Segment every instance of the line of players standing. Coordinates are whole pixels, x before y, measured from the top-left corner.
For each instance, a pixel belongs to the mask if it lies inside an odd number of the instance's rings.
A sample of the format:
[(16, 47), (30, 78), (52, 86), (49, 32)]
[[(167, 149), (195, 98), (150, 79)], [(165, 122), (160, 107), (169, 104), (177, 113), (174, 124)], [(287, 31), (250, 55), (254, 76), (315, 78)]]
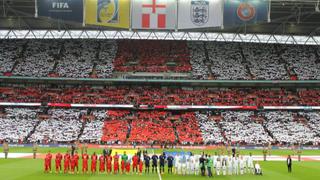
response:
[[(104, 151), (102, 155), (98, 156), (95, 152), (90, 157), (85, 150), (81, 156), (82, 160), (82, 173), (86, 174), (89, 173), (89, 161), (91, 158), (90, 170), (92, 174), (97, 173), (97, 167), (99, 168), (98, 171), (100, 173), (105, 173), (111, 174), (112, 172), (115, 174), (121, 173), (122, 174), (127, 174), (131, 172), (131, 165), (132, 167), (132, 173), (138, 173), (142, 174), (144, 167), (145, 169), (145, 173), (150, 173), (150, 165), (152, 169), (152, 173), (157, 173), (158, 162), (159, 160), (160, 172), (164, 174), (164, 168), (166, 161), (168, 165), (168, 173), (172, 173), (174, 157), (170, 156), (166, 157), (165, 154), (158, 156), (154, 154), (150, 157), (147, 153), (147, 151), (143, 151), (143, 156), (141, 156), (140, 148), (137, 153), (134, 154), (134, 156), (130, 157), (124, 151), (123, 155), (118, 155), (116, 151), (115, 156), (111, 156), (111, 150), (106, 152)], [(70, 153), (67, 150), (66, 154), (57, 153), (55, 156), (55, 169), (56, 173), (68, 173), (72, 174), (79, 173), (79, 161), (80, 157), (76, 150), (74, 153)], [(53, 156), (50, 151), (46, 155), (44, 161), (44, 173), (53, 172), (51, 167)], [(63, 161), (63, 166), (61, 165)], [(121, 167), (121, 172), (119, 171)], [(152, 163), (151, 165), (150, 160)]]
[[(179, 155), (173, 156), (169, 154), (168, 156), (164, 153), (159, 156), (154, 154), (150, 157), (146, 151), (143, 151), (142, 157), (140, 150), (131, 157), (129, 157), (124, 151), (123, 155), (118, 155), (116, 152), (114, 156), (111, 156), (111, 150), (108, 151), (99, 156), (95, 152), (90, 156), (85, 152), (81, 155), (82, 161), (82, 173), (87, 174), (89, 171), (89, 161), (91, 158), (91, 163), (90, 170), (92, 174), (97, 173), (97, 165), (99, 165), (98, 173), (102, 173), (127, 174), (131, 173), (142, 174), (143, 170), (146, 174), (150, 172), (150, 165), (152, 173), (158, 173), (158, 164), (159, 166), (159, 172), (163, 174), (165, 170), (165, 164), (168, 168), (168, 174), (172, 174), (174, 166), (175, 174), (186, 175), (199, 175), (200, 172), (202, 176), (208, 175), (210, 178), (213, 174), (214, 170), (216, 175), (235, 175), (249, 173), (261, 174), (261, 169), (258, 163), (254, 166), (253, 159), (251, 155), (245, 158), (234, 155), (232, 156), (225, 156), (215, 155), (211, 157), (210, 155)], [(68, 173), (73, 174), (79, 172), (79, 161), (80, 157), (76, 151), (73, 154), (68, 152), (64, 155), (58, 153), (55, 157), (55, 167), (56, 173)], [(50, 152), (45, 156), (45, 172), (51, 172), (51, 166), (52, 156)], [(63, 162), (63, 170), (62, 167), (62, 160)]]

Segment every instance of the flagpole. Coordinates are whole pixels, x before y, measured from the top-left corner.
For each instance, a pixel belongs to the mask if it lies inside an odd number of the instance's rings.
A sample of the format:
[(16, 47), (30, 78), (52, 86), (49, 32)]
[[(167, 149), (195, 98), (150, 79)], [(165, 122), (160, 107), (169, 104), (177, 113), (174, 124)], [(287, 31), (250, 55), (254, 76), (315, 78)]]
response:
[(179, 0), (176, 0), (176, 13), (177, 11), (176, 16), (175, 30), (175, 32), (178, 32), (178, 26), (179, 18), (178, 20), (179, 16)]
[(268, 23), (272, 22), (271, 21), (271, 1), (273, 0), (269, 0), (269, 4), (268, 15)]
[(35, 0), (35, 18), (38, 18), (38, 10), (37, 5), (38, 7), (37, 3), (37, 0)]
[(222, 13), (222, 23), (221, 28), (223, 31), (224, 27), (224, 9), (225, 3), (222, 3), (221, 9)]
[(83, 0), (83, 19), (82, 26), (85, 27), (85, 23), (86, 13), (86, 0)]
[(133, 0), (131, 1), (130, 2), (130, 10), (129, 17), (130, 15), (129, 20), (129, 31), (132, 31), (132, 18), (133, 4), (134, 0)]

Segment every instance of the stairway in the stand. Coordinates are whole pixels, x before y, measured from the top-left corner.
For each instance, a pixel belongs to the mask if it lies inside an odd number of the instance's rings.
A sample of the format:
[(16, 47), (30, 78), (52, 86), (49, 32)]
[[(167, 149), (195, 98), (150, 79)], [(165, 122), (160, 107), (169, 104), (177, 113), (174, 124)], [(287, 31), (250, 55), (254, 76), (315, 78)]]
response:
[(28, 41), (25, 41), (27, 42), (23, 44), (22, 49), (19, 55), (18, 56), (17, 58), (16, 56), (16, 60), (10, 72), (12, 73), (16, 67), (19, 63), (19, 60), (24, 58), (24, 55), (28, 45)]
[(246, 71), (249, 76), (250, 74), (250, 79), (255, 79), (255, 78), (251, 71), (249, 67), (250, 63), (246, 58), (243, 51), (244, 51), (244, 50), (241, 45), (241, 43), (239, 46), (240, 52), (242, 59), (241, 63), (245, 66)]
[(211, 65), (212, 65), (209, 59), (209, 55), (206, 42), (203, 42), (203, 46), (206, 59), (207, 60), (203, 63), (206, 65), (207, 65), (209, 74), (209, 77), (211, 77), (211, 79), (216, 79), (213, 74), (211, 69)]
[(284, 52), (284, 49), (280, 49), (282, 48), (278, 45), (274, 45), (276, 46), (276, 51), (279, 58), (280, 63), (284, 64), (284, 66), (286, 70), (288, 77), (292, 80), (298, 80), (298, 76), (297, 75), (294, 71), (295, 70), (291, 69), (286, 60), (282, 58), (281, 54)]

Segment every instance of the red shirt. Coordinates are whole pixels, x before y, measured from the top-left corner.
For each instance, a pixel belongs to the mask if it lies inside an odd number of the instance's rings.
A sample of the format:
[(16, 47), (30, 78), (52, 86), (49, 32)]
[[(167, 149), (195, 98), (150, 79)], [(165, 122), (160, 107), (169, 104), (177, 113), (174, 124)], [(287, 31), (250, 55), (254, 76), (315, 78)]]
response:
[(83, 163), (87, 163), (89, 158), (90, 157), (86, 154), (83, 154), (82, 157)]
[(111, 155), (106, 157), (107, 164), (111, 165), (112, 161), (112, 156)]
[(73, 160), (77, 163), (78, 163), (79, 157), (76, 153), (73, 157)]
[(114, 155), (113, 157), (115, 165), (116, 164), (120, 163), (119, 162), (119, 156), (118, 155)]
[(92, 155), (91, 157), (92, 163), (96, 163), (97, 161), (97, 155)]
[(104, 156), (100, 156), (99, 158), (100, 164), (104, 164), (105, 160)]
[(45, 156), (47, 157), (50, 162), (52, 158), (52, 155), (49, 153)]
[(64, 157), (64, 161), (66, 162), (70, 162), (70, 155), (69, 154), (65, 154)]
[(133, 155), (132, 161), (133, 159), (133, 164), (137, 164), (136, 165), (138, 164), (139, 157), (135, 155), (134, 157)]
[(61, 162), (62, 158), (63, 158), (61, 154), (59, 152), (56, 156), (56, 162)]

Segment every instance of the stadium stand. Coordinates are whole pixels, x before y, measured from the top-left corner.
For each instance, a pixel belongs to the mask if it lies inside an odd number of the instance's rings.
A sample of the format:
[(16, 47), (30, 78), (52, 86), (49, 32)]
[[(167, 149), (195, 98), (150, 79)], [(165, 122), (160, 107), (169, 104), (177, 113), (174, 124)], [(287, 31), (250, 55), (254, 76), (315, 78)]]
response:
[[(44, 110), (25, 108), (4, 108), (0, 115), (0, 141), (5, 140), (14, 143), (30, 142), (49, 143), (67, 143), (79, 140), (82, 142), (114, 144), (170, 144), (192, 145), (203, 144), (233, 144), (238, 143), (242, 145), (264, 145), (270, 143), (277, 145), (288, 145), (297, 144), (316, 145), (320, 143), (319, 122), (320, 113), (316, 112), (298, 111), (300, 112), (284, 111), (269, 111), (265, 112), (245, 111), (205, 111), (201, 112), (151, 111), (105, 110), (75, 109), (49, 109), (47, 113), (41, 112)], [(89, 120), (84, 118), (93, 117)]]
[(82, 123), (80, 120), (81, 115), (86, 113), (87, 110), (69, 109), (49, 109), (48, 113), (49, 117), (49, 119), (41, 121), (40, 123), (35, 129), (34, 133), (30, 136), (29, 141), (34, 142), (48, 143), (53, 142), (69, 142), (77, 140), (80, 133), (80, 131), (82, 127)]
[(44, 86), (34, 86), (30, 87), (22, 86), (20, 87), (0, 87), (1, 96), (0, 97), (0, 102), (42, 102), (65, 103), (103, 104), (118, 104), (149, 105), (236, 105), (251, 106), (249, 105), (262, 106), (313, 105), (320, 105), (320, 89), (300, 89), (294, 90), (279, 88), (267, 89), (269, 88), (186, 88), (139, 86), (110, 86), (104, 87), (72, 86), (68, 87), (52, 88)]
[(189, 72), (191, 71), (189, 52), (186, 42), (176, 41), (134, 41), (120, 41), (118, 45), (119, 49), (117, 58), (115, 62), (115, 70), (122, 72), (155, 72), (153, 73), (162, 72)]
[(36, 125), (38, 124), (39, 120), (37, 117), (37, 112), (39, 112), (39, 109), (14, 108), (7, 108), (1, 113), (0, 120), (0, 140), (6, 140), (13, 143), (23, 143), (33, 130)]
[[(312, 46), (285, 45), (267, 44), (233, 43), (212, 42), (208, 43), (200, 42), (170, 41), (152, 41), (122, 40), (118, 41), (112, 40), (108, 41), (92, 40), (4, 40), (0, 41), (1, 46), (0, 65), (0, 74), (8, 76), (49, 77), (90, 78), (113, 78), (115, 73), (136, 73), (140, 72), (149, 73), (178, 73), (191, 74), (182, 78), (205, 79), (230, 80), (307, 80), (320, 79), (319, 72), (320, 50)], [(126, 78), (125, 74), (122, 78)]]

